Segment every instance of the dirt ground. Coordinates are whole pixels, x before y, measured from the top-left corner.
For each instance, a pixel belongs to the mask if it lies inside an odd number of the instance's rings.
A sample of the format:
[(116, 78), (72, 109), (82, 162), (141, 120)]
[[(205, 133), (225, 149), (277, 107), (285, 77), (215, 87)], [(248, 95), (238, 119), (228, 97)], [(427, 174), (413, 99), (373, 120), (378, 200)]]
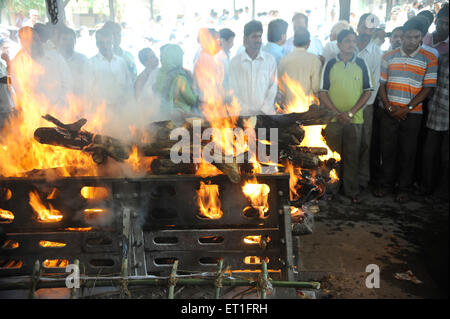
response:
[[(301, 278), (305, 280), (317, 280), (321, 282), (320, 298), (448, 298), (449, 207), (448, 203), (435, 201), (431, 203), (417, 201), (401, 204), (395, 202), (393, 197), (376, 198), (368, 192), (362, 195), (362, 204), (350, 205), (337, 201), (319, 203), (321, 210), (315, 217), (315, 229), (313, 234), (301, 237), (300, 256)], [(366, 288), (366, 277), (370, 274), (365, 270), (368, 264), (377, 264), (380, 271), (380, 288)], [(409, 269), (421, 283), (396, 279), (395, 273), (406, 273)]]

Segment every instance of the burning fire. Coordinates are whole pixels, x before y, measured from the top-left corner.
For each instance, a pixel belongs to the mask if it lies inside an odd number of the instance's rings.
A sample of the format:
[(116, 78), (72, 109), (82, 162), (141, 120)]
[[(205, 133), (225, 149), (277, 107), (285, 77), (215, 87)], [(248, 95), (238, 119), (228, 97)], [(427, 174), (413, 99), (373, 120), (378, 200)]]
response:
[(268, 199), (268, 195), (270, 192), (270, 187), (266, 184), (260, 184), (259, 185), (255, 178), (254, 180), (245, 184), (242, 188), (244, 194), (249, 200), (250, 198), (252, 208), (257, 210), (260, 218), (265, 218), (268, 212), (269, 208)]
[(219, 190), (218, 185), (210, 184), (206, 184), (200, 181), (200, 188), (197, 192), (198, 198), (198, 203), (200, 211), (200, 216), (205, 217), (211, 219), (220, 219), (223, 215), (221, 208), (221, 204), (219, 198)]
[[(261, 234), (256, 236), (247, 236), (243, 238), (244, 243), (249, 244), (261, 244), (262, 238)], [(267, 237), (263, 239), (266, 241), (264, 242), (269, 243), (271, 241), (270, 237)]]
[(55, 242), (42, 240), (39, 243), (40, 246), (43, 247), (47, 248), (48, 247), (65, 247), (66, 245), (66, 243)]
[[(292, 97), (292, 101), (287, 105), (285, 109), (278, 108), (278, 113), (300, 113), (309, 111), (309, 106), (313, 104), (318, 104), (318, 99), (313, 95), (305, 95), (303, 88), (300, 84), (293, 80), (286, 74), (284, 74), (283, 81), (287, 87)], [(341, 160), (340, 154), (331, 150), (328, 146), (322, 134), (322, 131), (327, 125), (313, 125), (311, 126), (304, 126), (305, 136), (303, 140), (299, 146), (303, 147), (315, 147), (326, 148), (329, 154), (319, 156), (320, 160), (324, 161), (333, 157), (337, 161)]]
[(48, 223), (57, 222), (61, 221), (63, 217), (60, 211), (54, 209), (50, 203), (49, 204), (49, 208), (48, 208), (43, 204), (37, 191), (33, 191), (29, 193), (30, 200), (29, 203), (33, 209), (38, 215), (38, 219), (39, 221)]
[[(12, 67), (14, 71), (12, 75), (16, 93), (14, 99), (17, 115), (12, 117), (9, 123), (7, 123), (2, 131), (0, 139), (0, 176), (7, 177), (24, 177), (25, 173), (33, 170), (58, 168), (58, 174), (63, 176), (86, 175), (97, 176), (97, 166), (93, 161), (90, 155), (75, 150), (71, 150), (59, 147), (41, 144), (34, 139), (34, 131), (39, 127), (50, 125), (40, 117), (47, 113), (55, 115), (64, 122), (72, 122), (82, 116), (89, 118), (87, 130), (101, 130), (105, 118), (104, 111), (104, 105), (92, 107), (89, 103), (68, 95), (65, 107), (54, 105), (44, 96), (36, 93), (35, 87), (43, 84), (37, 81), (40, 74), (44, 73), (42, 69), (28, 54), (24, 53), (17, 59), (13, 60)], [(32, 40), (33, 35), (29, 33), (28, 38)]]
[(44, 259), (43, 266), (46, 268), (65, 268), (69, 265), (69, 261), (64, 259), (51, 259), (53, 260), (46, 259), (45, 261)]
[(14, 219), (15, 218), (13, 213), (7, 210), (1, 209), (0, 210), (0, 223), (11, 223)]
[(107, 198), (109, 194), (107, 189), (104, 187), (97, 187), (85, 186), (83, 187), (82, 187), (80, 192), (83, 198), (88, 199), (90, 200), (95, 199), (101, 200)]
[(68, 227), (70, 228), (65, 228), (66, 231), (70, 231), (83, 232), (87, 232), (92, 230), (92, 227), (77, 228), (73, 227)]

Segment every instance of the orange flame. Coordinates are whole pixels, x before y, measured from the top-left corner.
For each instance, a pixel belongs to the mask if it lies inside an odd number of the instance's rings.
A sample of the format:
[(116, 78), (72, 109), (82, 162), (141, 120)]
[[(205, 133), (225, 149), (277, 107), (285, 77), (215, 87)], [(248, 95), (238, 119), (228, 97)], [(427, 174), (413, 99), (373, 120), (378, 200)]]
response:
[[(285, 93), (291, 95), (289, 103), (284, 110), (278, 107), (277, 111), (280, 113), (301, 113), (309, 111), (309, 106), (313, 104), (318, 104), (318, 99), (313, 94), (309, 95), (305, 94), (302, 86), (298, 83), (290, 78), (287, 73), (283, 75), (282, 80), (288, 92)], [(327, 125), (313, 125), (311, 126), (304, 126), (305, 136), (303, 140), (299, 146), (303, 147), (317, 147), (326, 148), (329, 152), (325, 155), (320, 155), (319, 159), (323, 161), (333, 158), (337, 161), (341, 160), (340, 154), (331, 150), (328, 146), (322, 134), (322, 131)]]
[(245, 184), (242, 188), (243, 192), (246, 197), (250, 199), (251, 205), (254, 209), (258, 210), (260, 218), (264, 218), (269, 209), (268, 199), (268, 195), (270, 192), (270, 187), (266, 184), (259, 184), (254, 178), (254, 180)]
[(218, 185), (210, 184), (206, 184), (201, 181), (200, 184), (200, 188), (197, 192), (198, 198), (198, 203), (200, 211), (200, 216), (205, 217), (211, 219), (220, 219), (223, 215), (221, 208), (221, 204), (219, 198), (219, 190)]
[(48, 209), (42, 202), (37, 191), (33, 191), (29, 193), (30, 200), (29, 203), (33, 209), (38, 215), (38, 219), (39, 221), (48, 223), (57, 222), (61, 221), (63, 217), (60, 211), (54, 209), (50, 203)]
[(0, 223), (11, 223), (14, 219), (15, 218), (13, 213), (7, 210), (1, 209), (0, 210)]
[(71, 231), (82, 232), (87, 232), (92, 230), (92, 227), (77, 228), (75, 227), (69, 227), (64, 229), (67, 231)]
[(69, 265), (69, 261), (65, 259), (50, 259), (52, 260), (47, 259), (45, 261), (44, 259), (43, 266), (46, 268), (65, 268)]
[[(247, 236), (243, 238), (244, 243), (249, 244), (260, 244), (262, 240), (262, 236), (261, 235), (257, 235), (255, 236)], [(269, 243), (271, 241), (270, 237), (266, 237), (268, 238), (265, 238), (266, 243)]]
[(65, 243), (55, 242), (43, 240), (42, 239), (39, 243), (40, 246), (45, 248), (50, 247), (64, 247), (68, 244)]
[(290, 184), (290, 198), (293, 202), (299, 198), (298, 189), (299, 187), (297, 183), (298, 183), (300, 174), (296, 172), (296, 170), (292, 164), (291, 162), (287, 162), (286, 166), (286, 170), (290, 175), (289, 186)]
[(85, 186), (83, 187), (82, 187), (80, 192), (83, 198), (91, 200), (94, 199), (104, 199), (109, 196), (108, 190), (104, 187), (99, 187)]
[[(40, 117), (46, 113), (52, 114), (64, 122), (70, 123), (84, 116), (89, 119), (87, 129), (91, 131), (100, 129), (105, 118), (104, 111), (104, 105), (94, 107), (89, 103), (76, 98), (70, 95), (66, 96), (67, 106), (60, 106), (52, 105), (46, 97), (36, 92), (35, 88), (39, 77), (45, 70), (26, 53), (18, 55), (12, 62), (15, 94), (14, 99), (17, 115), (11, 118), (2, 131), (0, 141), (0, 176), (9, 177), (23, 177), (24, 173), (36, 169), (60, 168), (62, 176), (86, 175), (97, 176), (97, 166), (93, 161), (90, 155), (78, 151), (55, 146), (41, 144), (34, 139), (34, 132), (38, 127), (49, 126), (49, 123)], [(82, 168), (77, 170), (72, 168)]]

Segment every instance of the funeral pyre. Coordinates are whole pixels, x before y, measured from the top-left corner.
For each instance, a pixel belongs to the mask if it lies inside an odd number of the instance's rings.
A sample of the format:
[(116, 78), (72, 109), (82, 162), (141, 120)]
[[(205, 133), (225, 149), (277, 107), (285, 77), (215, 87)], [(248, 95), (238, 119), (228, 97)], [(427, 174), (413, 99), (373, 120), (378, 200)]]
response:
[[(153, 251), (152, 245), (173, 245), (178, 247), (178, 254), (165, 250), (146, 267), (134, 256), (136, 263), (129, 267), (146, 274), (181, 258), (180, 238), (189, 238), (188, 227), (204, 229), (197, 234), (200, 245), (220, 244), (229, 240), (224, 229), (230, 225), (239, 230), (237, 238), (247, 247), (271, 248), (287, 236), (273, 233), (281, 231), (280, 222), (263, 224), (287, 206), (294, 236), (312, 231), (306, 222), (317, 210), (316, 201), (325, 194), (327, 183), (334, 183), (337, 179), (334, 169), (341, 157), (329, 149), (321, 133), (332, 116), (312, 97), (304, 96), (300, 87), (292, 80), (289, 88), (297, 98), (288, 105), (279, 106), (276, 115), (239, 116), (239, 105), (234, 98), (225, 102), (214, 94), (203, 103), (199, 113), (181, 119), (152, 122), (144, 127), (129, 126), (131, 139), (101, 133), (108, 116), (104, 105), (96, 106), (72, 96), (67, 96), (68, 104), (66, 108), (52, 106), (45, 97), (32, 94), (32, 78), (25, 67), (18, 83), (23, 86), (21, 95), (16, 97), (16, 111), (5, 126), (0, 136), (0, 221), (8, 233), (1, 247), (0, 269), (20, 269), (25, 262), (31, 266), (34, 261), (4, 256), (15, 256), (14, 249), (25, 247), (29, 251), (52, 248), (42, 266), (53, 269), (66, 267), (77, 249), (65, 252), (76, 241), (73, 234), (82, 234), (87, 263), (94, 268), (122, 265), (120, 253), (106, 261), (99, 254), (98, 246), (126, 246), (114, 233), (118, 228), (115, 211), (120, 210), (120, 226), (133, 219), (145, 230), (143, 235), (130, 225), (126, 233), (134, 250), (142, 249), (144, 261), (149, 258), (143, 251)], [(262, 254), (259, 250), (252, 255), (247, 252), (239, 255), (245, 265), (259, 265), (262, 259), (276, 258), (276, 252)], [(180, 217), (169, 208), (171, 200), (189, 205), (195, 216)], [(200, 259), (200, 265), (217, 265), (218, 256), (206, 256)], [(276, 181), (283, 176), (287, 177), (289, 188), (285, 193)], [(149, 223), (144, 214), (149, 211), (158, 223)], [(25, 212), (32, 214), (33, 224), (27, 224)], [(224, 221), (214, 224), (197, 226), (206, 221)], [(172, 228), (180, 237), (166, 235)], [(242, 250), (244, 248), (230, 246), (229, 252)], [(244, 206), (230, 205), (235, 200)], [(235, 263), (236, 269), (242, 269), (241, 263)], [(71, 200), (79, 197), (82, 204)], [(278, 196), (284, 201), (273, 199)], [(172, 185), (184, 184), (178, 188)]]

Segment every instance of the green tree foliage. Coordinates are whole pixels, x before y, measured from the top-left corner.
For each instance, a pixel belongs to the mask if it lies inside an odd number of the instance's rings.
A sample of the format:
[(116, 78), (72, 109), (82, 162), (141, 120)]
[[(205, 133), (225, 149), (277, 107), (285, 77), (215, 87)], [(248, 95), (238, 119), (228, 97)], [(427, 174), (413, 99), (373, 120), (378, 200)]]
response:
[[(41, 15), (45, 15), (45, 0), (0, 0), (0, 4), (1, 3), (4, 3), (4, 7), (6, 7), (10, 10), (15, 13), (21, 11), (26, 15), (28, 14), (29, 10), (34, 9), (38, 10), (39, 14)], [(1, 4), (0, 5), (1, 8)]]

